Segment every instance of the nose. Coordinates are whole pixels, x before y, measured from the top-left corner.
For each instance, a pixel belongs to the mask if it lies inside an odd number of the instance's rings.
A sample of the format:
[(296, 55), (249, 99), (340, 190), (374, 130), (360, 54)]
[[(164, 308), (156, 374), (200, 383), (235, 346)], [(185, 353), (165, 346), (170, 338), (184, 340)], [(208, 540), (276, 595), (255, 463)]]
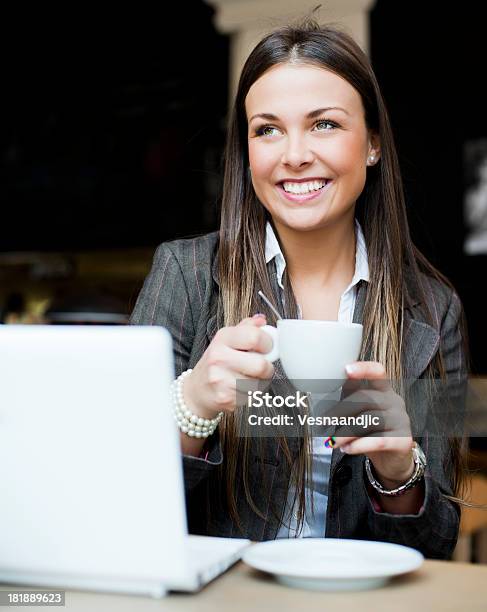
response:
[(281, 160), (283, 164), (293, 167), (300, 167), (301, 165), (313, 162), (314, 158), (314, 154), (310, 148), (305, 136), (297, 134), (288, 136)]

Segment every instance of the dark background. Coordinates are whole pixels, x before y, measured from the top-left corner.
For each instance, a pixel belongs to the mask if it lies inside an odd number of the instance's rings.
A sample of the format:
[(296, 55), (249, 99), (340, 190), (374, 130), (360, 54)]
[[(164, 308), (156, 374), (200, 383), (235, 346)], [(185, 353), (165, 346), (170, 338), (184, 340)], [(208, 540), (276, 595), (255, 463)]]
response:
[[(0, 252), (39, 251), (50, 252), (141, 247), (154, 248), (160, 241), (216, 229), (218, 200), (221, 188), (221, 161), (227, 109), (229, 38), (215, 31), (212, 21), (213, 9), (197, 0), (152, 13), (117, 11), (110, 15), (78, 11), (48, 16), (44, 8), (37, 14), (2, 15), (2, 105), (0, 132)], [(486, 96), (481, 85), (484, 29), (479, 7), (463, 1), (461, 7), (437, 2), (379, 0), (371, 14), (371, 58), (390, 113), (404, 177), (411, 228), (416, 244), (454, 284), (463, 300), (469, 324), (473, 373), (486, 373), (484, 301), (485, 256), (463, 256), (464, 228), (462, 202), (464, 189), (463, 148), (466, 139), (486, 137)]]
[(0, 225), (0, 251), (41, 249), (50, 250), (152, 246), (179, 233), (197, 231), (215, 223), (215, 197), (227, 104), (228, 38), (217, 34), (212, 23), (213, 9), (198, 0), (188, 0), (152, 13), (133, 8), (125, 14), (117, 8), (112, 16), (88, 11), (50, 15), (43, 10), (37, 15), (10, 15), (3, 23), (4, 62), (2, 70), (4, 111), (0, 123), (1, 147), (0, 194), (3, 221)]
[(487, 276), (487, 256), (464, 256), (463, 245), (466, 229), (463, 218), (463, 195), (465, 187), (465, 170), (463, 164), (464, 143), (469, 139), (486, 137), (487, 133), (487, 97), (482, 83), (485, 63), (485, 24), (481, 14), (481, 5), (469, 1), (458, 4), (397, 0), (393, 2), (379, 0), (371, 14), (371, 59), (390, 113), (404, 179), (409, 218), (414, 242), (423, 252), (454, 284), (464, 304), (469, 328), (472, 368), (473, 373), (487, 374), (485, 303), (484, 282)]

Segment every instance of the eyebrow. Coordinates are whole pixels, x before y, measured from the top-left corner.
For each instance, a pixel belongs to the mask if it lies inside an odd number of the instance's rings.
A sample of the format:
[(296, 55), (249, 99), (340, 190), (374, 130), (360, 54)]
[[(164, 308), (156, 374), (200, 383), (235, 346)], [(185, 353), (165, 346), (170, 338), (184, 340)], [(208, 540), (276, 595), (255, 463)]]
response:
[[(325, 112), (331, 110), (342, 110), (345, 114), (349, 115), (348, 111), (341, 107), (326, 107), (320, 108), (309, 112), (306, 116), (307, 119), (313, 119)], [(261, 113), (252, 116), (249, 121), (249, 124), (253, 119), (260, 118), (271, 121), (281, 121), (276, 115), (269, 113)]]

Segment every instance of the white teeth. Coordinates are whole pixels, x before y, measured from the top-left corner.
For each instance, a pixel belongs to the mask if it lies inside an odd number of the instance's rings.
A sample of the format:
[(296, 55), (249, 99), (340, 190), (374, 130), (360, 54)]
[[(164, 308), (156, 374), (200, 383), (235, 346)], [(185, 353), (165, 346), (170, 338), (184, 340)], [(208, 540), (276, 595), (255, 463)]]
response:
[(283, 182), (283, 187), (286, 192), (297, 194), (305, 194), (322, 188), (326, 183), (326, 181), (323, 181), (312, 181), (304, 183), (288, 182)]

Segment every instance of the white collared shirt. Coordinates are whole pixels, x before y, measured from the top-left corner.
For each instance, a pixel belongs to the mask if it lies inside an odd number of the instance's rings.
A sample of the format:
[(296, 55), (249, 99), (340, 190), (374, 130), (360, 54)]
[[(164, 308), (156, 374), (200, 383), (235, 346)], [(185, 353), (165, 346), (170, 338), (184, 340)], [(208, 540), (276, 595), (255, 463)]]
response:
[[(312, 444), (313, 499), (315, 511), (312, 516), (310, 506), (310, 491), (306, 488), (307, 508), (303, 528), (297, 537), (325, 537), (326, 512), (328, 501), (328, 487), (332, 450), (324, 446), (325, 437), (313, 437)], [(351, 282), (342, 294), (340, 300), (338, 316), (338, 322), (352, 322), (356, 299), (358, 283), (362, 280), (369, 282), (369, 271), (367, 250), (363, 233), (359, 222), (355, 219), (356, 243), (355, 272)], [(286, 266), (286, 262), (271, 224), (268, 220), (266, 227), (266, 237), (265, 250), (266, 264), (274, 258), (278, 284), (283, 290), (282, 277)], [(296, 508), (292, 508), (294, 490), (290, 488), (284, 516), (285, 522), (290, 525), (289, 529), (285, 524), (280, 527), (277, 538), (295, 537), (297, 524), (296, 515)], [(302, 310), (298, 303), (299, 318), (302, 318)], [(341, 389), (336, 392), (336, 399), (340, 399)]]
[[(356, 286), (360, 280), (369, 281), (369, 271), (367, 250), (362, 229), (358, 221), (355, 219), (356, 239), (356, 246), (355, 269), (354, 275), (348, 287), (346, 288), (341, 297), (338, 315), (338, 321), (345, 322), (352, 322), (356, 296)], [(280, 248), (279, 243), (269, 220), (266, 225), (266, 235), (265, 252), (266, 264), (274, 258), (278, 284), (283, 289), (282, 279), (286, 264), (283, 253)], [(298, 303), (299, 318), (302, 318), (302, 312)]]

